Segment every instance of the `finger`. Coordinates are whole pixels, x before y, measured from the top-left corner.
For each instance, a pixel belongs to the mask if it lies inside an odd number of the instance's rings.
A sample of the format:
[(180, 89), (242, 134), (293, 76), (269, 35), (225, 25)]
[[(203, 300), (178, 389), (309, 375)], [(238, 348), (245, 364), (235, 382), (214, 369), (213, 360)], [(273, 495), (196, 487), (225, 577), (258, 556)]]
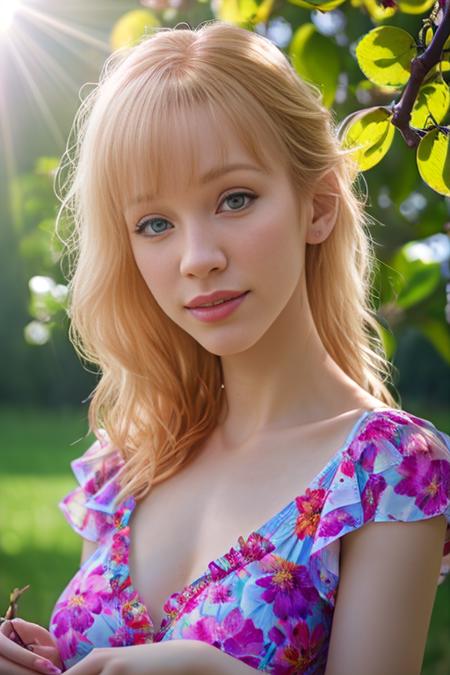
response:
[(56, 642), (48, 630), (38, 624), (26, 621), (20, 618), (17, 618), (10, 621), (17, 629), (17, 631), (22, 639), (26, 644), (35, 642), (47, 646), (56, 646)]
[(43, 658), (46, 658), (51, 661), (57, 665), (59, 665), (59, 654), (55, 648), (35, 643), (27, 644), (27, 648), (35, 654)]
[(12, 624), (10, 620), (5, 620), (0, 626), (0, 632), (8, 637), (9, 637), (10, 634), (12, 630)]
[(49, 660), (44, 660), (46, 668), (38, 666), (35, 660), (42, 658), (15, 643), (12, 639), (10, 639), (4, 634), (0, 632), (0, 656), (7, 660), (36, 672), (40, 672), (49, 674), (54, 673), (61, 672), (59, 668), (56, 668)]
[[(10, 621), (11, 631), (9, 637), (23, 647), (24, 642), (28, 650), (40, 656), (49, 660), (58, 667), (62, 668), (62, 661), (60, 657), (57, 642), (48, 630), (37, 624), (26, 621), (19, 618)], [(14, 638), (14, 632), (15, 632), (19, 639)]]

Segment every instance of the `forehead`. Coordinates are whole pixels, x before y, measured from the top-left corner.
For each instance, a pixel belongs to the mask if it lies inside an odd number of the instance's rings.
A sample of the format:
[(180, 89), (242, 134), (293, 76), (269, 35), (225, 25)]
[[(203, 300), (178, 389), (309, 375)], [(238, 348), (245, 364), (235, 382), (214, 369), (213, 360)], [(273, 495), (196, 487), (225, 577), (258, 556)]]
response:
[[(118, 151), (122, 156), (124, 170), (122, 178), (118, 177), (117, 183), (122, 213), (130, 210), (135, 202), (156, 198), (163, 195), (174, 195), (177, 191), (187, 190), (195, 184), (201, 184), (201, 176), (214, 169), (230, 164), (250, 164), (270, 173), (276, 162), (274, 143), (261, 143), (261, 132), (256, 125), (248, 127), (244, 119), (241, 124), (217, 107), (206, 104), (187, 107), (183, 110), (168, 106), (163, 110), (158, 110), (144, 123), (139, 124), (135, 137)], [(120, 160), (116, 160), (115, 164), (120, 167)]]

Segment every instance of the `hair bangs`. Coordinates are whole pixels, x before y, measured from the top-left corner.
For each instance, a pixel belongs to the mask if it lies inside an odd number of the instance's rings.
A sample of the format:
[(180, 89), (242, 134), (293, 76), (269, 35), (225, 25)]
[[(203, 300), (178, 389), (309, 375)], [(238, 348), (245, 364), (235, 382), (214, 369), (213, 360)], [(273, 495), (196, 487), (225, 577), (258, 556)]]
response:
[[(273, 143), (277, 138), (270, 126), (263, 109), (245, 89), (236, 92), (236, 82), (222, 82), (221, 88), (217, 88), (205, 71), (204, 78), (198, 76), (194, 82), (188, 77), (181, 81), (169, 77), (152, 82), (147, 79), (144, 85), (138, 80), (129, 84), (126, 91), (121, 92), (122, 105), (117, 99), (109, 112), (110, 137), (105, 139), (107, 147), (104, 157), (103, 181), (109, 181), (109, 192), (118, 212), (125, 214), (126, 210), (137, 203), (153, 200), (173, 186), (191, 186), (199, 173), (197, 149), (201, 135), (205, 133), (204, 125), (197, 122), (196, 113), (199, 109), (206, 110), (208, 119), (217, 142), (213, 151), (218, 155), (214, 164), (220, 166), (226, 164), (226, 153), (223, 130), (225, 122), (238, 137), (249, 156), (262, 167), (269, 171), (273, 151), (285, 156), (283, 146)], [(267, 138), (265, 146), (261, 142), (261, 138)]]

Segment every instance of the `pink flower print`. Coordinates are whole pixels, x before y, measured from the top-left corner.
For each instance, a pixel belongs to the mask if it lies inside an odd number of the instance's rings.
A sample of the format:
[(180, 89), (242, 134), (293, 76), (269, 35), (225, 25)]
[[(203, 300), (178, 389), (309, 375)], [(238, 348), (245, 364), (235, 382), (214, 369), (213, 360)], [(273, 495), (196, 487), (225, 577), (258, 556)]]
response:
[(374, 518), (381, 494), (383, 493), (386, 488), (386, 481), (383, 476), (375, 474), (370, 475), (362, 492), (361, 499), (363, 510), (363, 517), (364, 523), (370, 521)]
[(358, 435), (356, 440), (360, 443), (367, 441), (375, 441), (385, 439), (391, 442), (396, 446), (398, 445), (397, 441), (401, 433), (401, 429), (398, 425), (405, 425), (409, 422), (403, 415), (399, 415), (389, 412), (389, 415), (385, 414), (375, 415), (367, 420), (368, 422)]
[(95, 472), (93, 476), (84, 483), (83, 487), (85, 492), (89, 495), (94, 495), (98, 490), (100, 486), (100, 478), (101, 476), (99, 472)]
[[(60, 656), (63, 661), (66, 661), (76, 655), (78, 646), (80, 641), (80, 634), (73, 630), (70, 626), (66, 626), (67, 630), (63, 634), (59, 634), (55, 629), (54, 634), (57, 639), (58, 637), (58, 648)], [(88, 642), (86, 639), (84, 641)]]
[[(55, 637), (59, 639), (61, 658), (65, 660), (72, 657), (76, 652), (76, 645), (83, 635), (94, 623), (94, 614), (100, 614), (103, 608), (103, 602), (106, 598), (109, 590), (104, 578), (100, 575), (93, 574), (79, 584), (76, 576), (60, 604), (61, 609), (55, 612), (52, 622), (55, 626), (54, 633)], [(106, 609), (107, 614), (112, 612)]]
[(342, 474), (350, 478), (354, 477), (355, 471), (355, 467), (354, 462), (350, 454), (346, 451), (344, 451), (342, 459), (340, 465), (340, 470)]
[(252, 667), (257, 668), (259, 663), (259, 656), (264, 645), (264, 635), (261, 629), (256, 628), (252, 620), (243, 617), (240, 608), (236, 608), (227, 614), (223, 622), (219, 622), (213, 617), (204, 617), (183, 630), (183, 638), (203, 641), (227, 652)]
[(224, 604), (233, 601), (233, 596), (232, 592), (230, 588), (222, 584), (216, 584), (209, 587), (207, 591), (207, 598), (210, 603), (215, 604)]
[(270, 630), (268, 634), (269, 637), (271, 641), (275, 644), (279, 646), (280, 645), (285, 641), (286, 637), (282, 631), (276, 626), (273, 626)]
[(375, 461), (379, 451), (376, 443), (370, 442), (365, 444), (363, 449), (360, 455), (360, 464), (363, 469), (369, 474), (373, 472), (374, 466)]
[(115, 532), (113, 536), (111, 550), (111, 560), (117, 563), (121, 564), (126, 562), (128, 558), (128, 532), (129, 528), (128, 527), (121, 530)]
[(295, 500), (299, 515), (296, 520), (295, 531), (299, 539), (303, 540), (305, 537), (314, 536), (320, 521), (320, 516), (326, 496), (326, 490), (321, 488), (313, 490), (307, 488), (304, 496), (297, 497)]
[(134, 644), (134, 635), (133, 631), (126, 626), (120, 626), (112, 636), (110, 636), (108, 640), (111, 647), (116, 647), (129, 646)]
[(257, 668), (259, 663), (258, 657), (261, 653), (264, 643), (264, 635), (262, 630), (256, 627), (251, 619), (243, 617), (240, 608), (234, 608), (224, 619), (223, 626), (228, 636), (223, 645), (225, 652), (234, 656), (253, 668)]
[(127, 594), (123, 594), (119, 599), (121, 606), (121, 612), (123, 620), (126, 626), (135, 630), (142, 629), (149, 629), (149, 623), (147, 615), (146, 617), (146, 612), (140, 600), (136, 591), (132, 591), (131, 597), (123, 597)]
[(274, 554), (270, 554), (261, 564), (262, 569), (271, 573), (256, 580), (255, 584), (266, 589), (262, 594), (262, 599), (268, 603), (273, 603), (273, 610), (275, 615), (280, 618), (285, 619), (290, 616), (298, 616), (305, 617), (312, 612), (312, 605), (319, 600), (318, 592), (312, 583), (307, 567), (294, 563)]
[(288, 642), (284, 646), (280, 646), (275, 653), (273, 662), (274, 664), (272, 671), (273, 675), (299, 675), (305, 672), (312, 665), (318, 666), (318, 656), (321, 650), (324, 640), (326, 636), (323, 624), (318, 624), (313, 630), (311, 634), (309, 627), (306, 621), (300, 619), (293, 628), (288, 629)]
[(326, 538), (337, 535), (341, 532), (344, 527), (348, 525), (352, 527), (356, 525), (356, 521), (352, 515), (343, 509), (336, 509), (325, 515), (321, 519), (317, 534), (320, 537)]
[(412, 433), (407, 434), (402, 447), (403, 455), (408, 456), (415, 455), (421, 453), (430, 455), (431, 449), (428, 440), (423, 432), (417, 433), (412, 432)]
[(425, 515), (433, 515), (441, 512), (441, 507), (447, 503), (450, 486), (450, 464), (445, 460), (428, 460), (422, 455), (405, 457), (398, 469), (399, 473), (405, 477), (393, 488), (396, 493), (416, 497), (415, 504)]

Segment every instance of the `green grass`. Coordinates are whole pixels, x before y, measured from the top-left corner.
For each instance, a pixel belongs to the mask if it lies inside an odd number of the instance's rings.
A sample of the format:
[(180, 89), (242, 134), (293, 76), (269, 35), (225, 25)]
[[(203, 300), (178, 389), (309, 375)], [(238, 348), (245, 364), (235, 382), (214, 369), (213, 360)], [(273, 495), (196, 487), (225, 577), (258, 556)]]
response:
[(20, 614), (30, 620), (48, 627), (51, 610), (60, 594), (79, 566), (81, 543), (79, 536), (72, 530), (57, 506), (60, 499), (77, 484), (70, 468), (70, 461), (81, 454), (93, 442), (93, 437), (83, 438), (87, 428), (86, 413), (77, 410), (51, 411), (0, 409), (1, 441), (0, 456), (0, 612), (5, 612), (10, 591), (15, 587), (32, 586), (21, 599)]
[[(70, 468), (70, 461), (81, 454), (94, 440), (92, 436), (84, 438), (87, 428), (86, 411), (77, 410), (49, 411), (4, 409), (0, 410), (1, 443), (0, 448), (0, 612), (4, 612), (8, 603), (8, 594), (12, 588), (31, 584), (30, 590), (24, 595), (20, 605), (20, 615), (41, 625), (48, 626), (51, 611), (60, 594), (79, 567), (81, 547), (80, 539), (71, 529), (57, 506), (59, 501), (76, 483)], [(448, 639), (450, 632), (449, 600), (450, 578), (437, 589), (425, 655), (422, 675), (446, 675), (450, 670), (450, 645)], [(448, 415), (445, 410), (430, 410), (418, 405), (404, 402), (403, 408), (431, 421), (440, 429), (450, 434)]]

